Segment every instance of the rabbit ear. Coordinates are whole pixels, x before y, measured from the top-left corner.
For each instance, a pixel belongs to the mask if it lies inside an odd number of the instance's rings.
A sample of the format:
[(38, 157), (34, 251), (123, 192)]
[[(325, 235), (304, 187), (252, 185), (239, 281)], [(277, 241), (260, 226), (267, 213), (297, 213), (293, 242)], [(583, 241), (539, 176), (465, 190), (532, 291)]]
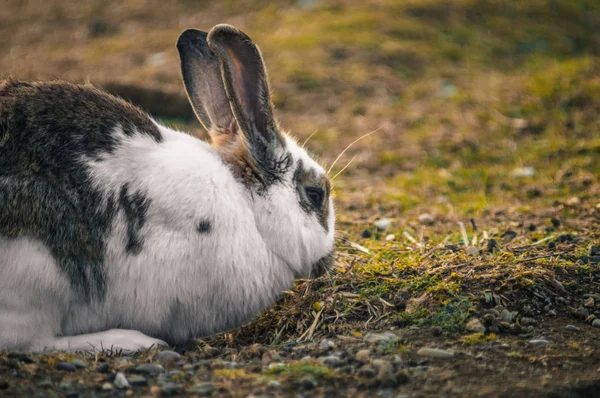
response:
[(213, 140), (220, 136), (234, 137), (238, 129), (237, 123), (231, 110), (230, 104), (222, 81), (219, 61), (216, 55), (209, 47), (207, 41), (207, 33), (196, 29), (188, 29), (179, 36), (177, 43), (177, 48), (180, 54), (182, 75), (188, 97), (198, 118), (210, 135)]
[(277, 124), (273, 116), (273, 111), (266, 71), (260, 51), (248, 36), (241, 31), (229, 25), (223, 24), (214, 27), (208, 34), (208, 44), (217, 54), (221, 61), (222, 77), (226, 92), (231, 104), (231, 109), (238, 123), (250, 146), (261, 151), (283, 144), (283, 138), (278, 130)]

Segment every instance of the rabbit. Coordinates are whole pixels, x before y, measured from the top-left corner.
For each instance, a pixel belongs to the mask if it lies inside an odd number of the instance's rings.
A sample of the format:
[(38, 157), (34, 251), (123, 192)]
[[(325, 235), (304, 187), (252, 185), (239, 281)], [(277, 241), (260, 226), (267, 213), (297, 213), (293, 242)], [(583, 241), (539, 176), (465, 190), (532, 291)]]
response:
[(207, 33), (192, 28), (183, 32), (177, 41), (184, 86), (197, 118), (209, 133), (211, 143), (161, 125), (138, 108), (91, 85), (76, 85), (60, 81), (30, 83), (9, 79), (0, 83), (0, 350), (39, 350), (98, 351), (109, 349), (132, 352), (156, 346), (184, 346), (194, 339), (238, 327), (271, 305), (298, 278), (319, 277), (334, 264), (334, 205), (327, 173), (294, 139), (282, 132), (275, 119), (265, 67), (259, 49), (246, 34), (232, 26), (220, 24)]

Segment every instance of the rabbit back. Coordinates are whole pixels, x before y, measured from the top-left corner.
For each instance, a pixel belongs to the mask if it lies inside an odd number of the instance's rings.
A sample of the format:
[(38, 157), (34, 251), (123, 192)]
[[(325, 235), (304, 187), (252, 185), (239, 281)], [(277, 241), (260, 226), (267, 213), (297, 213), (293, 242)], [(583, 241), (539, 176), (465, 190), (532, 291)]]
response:
[[(83, 159), (98, 159), (105, 154), (113, 152), (119, 142), (113, 131), (118, 126), (125, 136), (137, 133), (147, 134), (158, 143), (162, 138), (159, 129), (151, 119), (136, 107), (91, 86), (80, 86), (62, 82), (30, 83), (8, 80), (0, 84), (0, 236), (15, 238), (24, 236), (35, 237), (46, 245), (60, 268), (71, 282), (72, 287), (89, 299), (94, 296), (102, 297), (105, 291), (105, 273), (103, 267), (105, 241), (119, 203), (113, 199), (104, 200), (101, 191), (91, 180)], [(122, 201), (132, 207), (134, 199), (125, 192)]]

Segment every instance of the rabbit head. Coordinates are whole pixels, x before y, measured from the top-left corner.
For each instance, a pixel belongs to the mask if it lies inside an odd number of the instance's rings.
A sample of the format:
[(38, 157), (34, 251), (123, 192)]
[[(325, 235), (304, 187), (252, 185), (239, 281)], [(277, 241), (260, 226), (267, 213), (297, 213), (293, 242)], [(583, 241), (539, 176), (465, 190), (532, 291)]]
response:
[(208, 33), (193, 29), (183, 32), (177, 42), (185, 88), (196, 115), (211, 137), (212, 145), (247, 191), (252, 203), (257, 230), (275, 255), (288, 265), (296, 277), (320, 276), (332, 265), (334, 254), (334, 209), (329, 179), (324, 169), (314, 160), (290, 137), (281, 131), (274, 117), (266, 71), (260, 51), (250, 38), (238, 29), (228, 25), (217, 25)]

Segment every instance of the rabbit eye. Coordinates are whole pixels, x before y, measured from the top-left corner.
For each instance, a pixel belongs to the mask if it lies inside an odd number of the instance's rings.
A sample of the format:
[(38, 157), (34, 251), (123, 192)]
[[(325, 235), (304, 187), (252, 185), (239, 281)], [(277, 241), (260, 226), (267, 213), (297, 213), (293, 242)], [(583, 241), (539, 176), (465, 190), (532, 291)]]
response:
[(324, 196), (324, 191), (320, 187), (316, 187), (310, 186), (312, 187), (306, 187), (304, 188), (306, 196), (314, 207), (320, 210), (323, 204)]

